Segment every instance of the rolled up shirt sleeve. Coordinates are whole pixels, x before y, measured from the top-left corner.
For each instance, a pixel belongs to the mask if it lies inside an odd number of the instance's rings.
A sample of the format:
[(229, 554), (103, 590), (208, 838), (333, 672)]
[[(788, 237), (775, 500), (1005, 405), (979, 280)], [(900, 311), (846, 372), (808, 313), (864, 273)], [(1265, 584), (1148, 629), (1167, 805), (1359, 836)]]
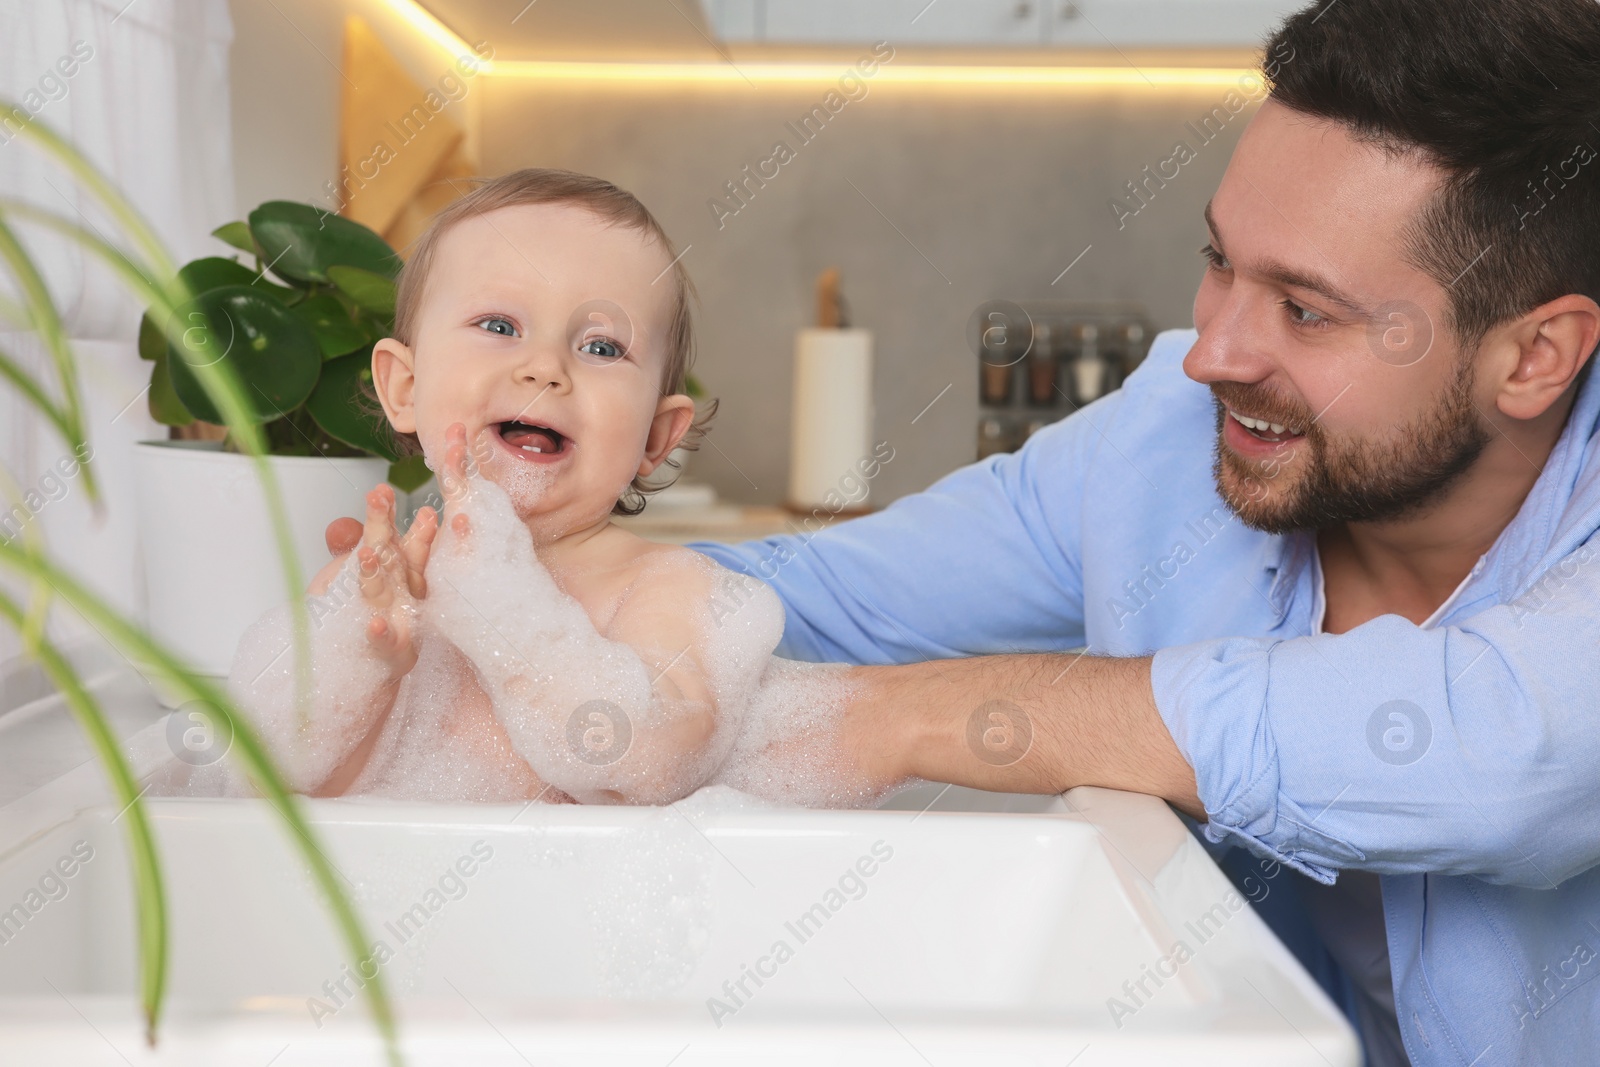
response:
[(1424, 629), (1397, 615), (1382, 615), (1342, 634), (1283, 639), (1222, 638), (1165, 648), (1153, 654), (1152, 681), (1158, 710), (1195, 774), (1209, 818), (1204, 834), (1215, 842), (1233, 838), (1327, 883), (1344, 866), (1391, 874), (1431, 872), (1475, 876), (1490, 883), (1548, 889), (1600, 862), (1600, 539), (1591, 539), (1564, 556), (1509, 602), (1486, 607), (1447, 626)]

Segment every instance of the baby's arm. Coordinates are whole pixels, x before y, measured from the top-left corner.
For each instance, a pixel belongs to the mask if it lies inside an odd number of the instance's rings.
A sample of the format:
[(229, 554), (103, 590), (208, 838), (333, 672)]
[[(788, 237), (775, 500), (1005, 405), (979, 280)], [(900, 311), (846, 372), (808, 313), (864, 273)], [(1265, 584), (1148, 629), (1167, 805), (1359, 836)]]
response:
[(230, 695), (252, 721), (291, 788), (298, 792), (340, 792), (353, 776), (346, 765), (392, 709), (403, 679), (417, 660), (417, 598), (424, 594), (423, 569), (437, 524), (432, 509), (423, 509), (402, 541), (394, 531), (394, 490), (382, 485), (368, 494), (366, 523), (360, 548), (326, 567), (312, 582), (306, 600), (310, 622), (311, 683), (304, 719), (296, 698), (293, 616), (287, 603), (272, 609), (246, 631), (236, 651), (227, 682)]
[[(733, 742), (744, 697), (781, 634), (781, 620), (750, 637), (758, 613), (753, 611), (740, 628), (711, 626), (715, 579), (721, 568), (687, 551), (648, 570), (627, 594), (602, 635), (581, 605), (562, 592), (537, 556), (529, 533), (498, 486), (474, 477), (469, 491), (458, 496), (430, 564), (427, 619), (469, 658), (517, 752), (544, 781), (584, 802), (662, 803), (680, 798), (706, 782)], [(740, 685), (739, 672), (750, 674), (749, 685)]]

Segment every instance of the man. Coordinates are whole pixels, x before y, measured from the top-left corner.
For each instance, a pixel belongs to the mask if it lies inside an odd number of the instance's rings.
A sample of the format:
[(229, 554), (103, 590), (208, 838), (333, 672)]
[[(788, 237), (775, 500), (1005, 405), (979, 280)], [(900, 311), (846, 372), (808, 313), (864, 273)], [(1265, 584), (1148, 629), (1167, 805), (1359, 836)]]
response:
[[(1345, 973), (1372, 1064), (1600, 1063), (1600, 747), (1600, 388), (1588, 370), (1600, 330), (1600, 4), (1584, 0), (1337, 0), (1294, 15), (1265, 48), (1280, 61), (1272, 93), (1247, 128), (1206, 215), (1212, 233), (1192, 331), (1164, 333), (1122, 389), (1034, 436), (1021, 451), (971, 465), (878, 513), (815, 535), (697, 549), (772, 584), (788, 608), (782, 656), (878, 665), (858, 669), (867, 691), (848, 716), (862, 774), (883, 783), (909, 775), (997, 790), (1045, 792), (1092, 784), (1154, 793), (1204, 823), (1203, 835), (1303, 871), (1303, 906)], [(1016, 752), (981, 751), (992, 723)]]
[[(1292, 17), (1269, 43), (1274, 89), (1245, 132), (1206, 214), (1211, 236), (1192, 331), (1164, 333), (1122, 389), (1036, 435), (1021, 450), (969, 466), (878, 513), (817, 534), (699, 549), (772, 585), (788, 608), (783, 656), (855, 663), (864, 692), (846, 718), (861, 775), (879, 784), (914, 776), (996, 790), (1052, 792), (1087, 783), (1156, 794), (1197, 820), (1235, 878), (1277, 878), (1331, 955), (1372, 1064), (1465, 1065), (1600, 1063), (1600, 653), (1600, 386), (1590, 368), (1600, 331), (1600, 6), (1592, 0), (1330, 0)], [(1291, 940), (1294, 914), (1268, 917)]]

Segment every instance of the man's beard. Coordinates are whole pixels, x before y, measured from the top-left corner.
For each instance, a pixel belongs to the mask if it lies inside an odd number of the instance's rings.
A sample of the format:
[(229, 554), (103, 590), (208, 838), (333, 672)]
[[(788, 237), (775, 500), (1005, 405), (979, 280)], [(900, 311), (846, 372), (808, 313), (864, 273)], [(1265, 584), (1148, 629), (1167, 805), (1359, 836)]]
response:
[[(1218, 433), (1213, 469), (1219, 495), (1246, 526), (1278, 535), (1297, 529), (1322, 529), (1348, 523), (1393, 520), (1417, 513), (1436, 500), (1471, 467), (1491, 439), (1491, 430), (1481, 422), (1471, 396), (1474, 360), (1463, 354), (1459, 371), (1432, 411), (1382, 440), (1335, 441), (1308, 415), (1287, 411), (1277, 397), (1262, 398), (1249, 387), (1235, 382), (1212, 383)], [(1262, 414), (1263, 401), (1272, 421), (1306, 428), (1304, 436), (1277, 456), (1263, 461), (1247, 460), (1226, 447), (1222, 439), (1227, 404), (1248, 414)]]

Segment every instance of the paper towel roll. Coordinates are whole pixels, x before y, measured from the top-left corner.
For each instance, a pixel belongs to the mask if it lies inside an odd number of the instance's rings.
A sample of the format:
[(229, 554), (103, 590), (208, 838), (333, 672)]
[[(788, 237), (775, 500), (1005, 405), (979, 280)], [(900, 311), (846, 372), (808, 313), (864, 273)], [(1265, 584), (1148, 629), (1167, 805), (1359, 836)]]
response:
[(787, 503), (793, 508), (809, 511), (820, 506), (835, 512), (864, 510), (867, 503), (867, 484), (860, 465), (872, 456), (872, 333), (865, 329), (806, 328), (797, 333), (792, 399), (791, 462)]

